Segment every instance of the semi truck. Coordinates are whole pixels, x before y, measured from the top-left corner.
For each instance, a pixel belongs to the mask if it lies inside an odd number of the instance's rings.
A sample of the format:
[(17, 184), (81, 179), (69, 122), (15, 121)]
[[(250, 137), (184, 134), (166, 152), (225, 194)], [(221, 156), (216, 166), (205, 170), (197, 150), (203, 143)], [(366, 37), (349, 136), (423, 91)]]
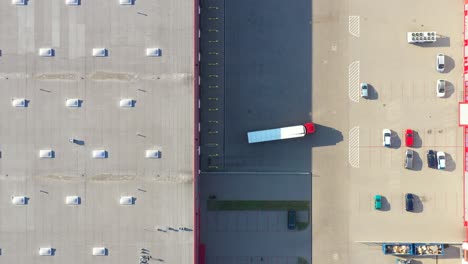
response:
[(383, 253), (387, 255), (413, 255), (414, 253), (414, 245), (410, 243), (406, 244), (383, 244), (382, 247)]
[(255, 143), (293, 138), (303, 137), (308, 134), (311, 134), (315, 132), (315, 127), (313, 123), (306, 123), (303, 125), (293, 126), (264, 130), (249, 132), (247, 134), (248, 139), (248, 143)]
[(423, 244), (417, 243), (419, 244), (414, 244), (414, 254), (418, 256), (429, 256), (444, 255), (444, 244)]

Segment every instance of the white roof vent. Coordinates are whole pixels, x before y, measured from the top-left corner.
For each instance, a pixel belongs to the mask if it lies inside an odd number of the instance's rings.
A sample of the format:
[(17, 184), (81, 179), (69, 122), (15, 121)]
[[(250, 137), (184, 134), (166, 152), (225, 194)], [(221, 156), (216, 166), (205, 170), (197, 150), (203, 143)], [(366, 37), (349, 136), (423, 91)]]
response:
[(43, 248), (39, 248), (39, 252), (38, 252), (40, 256), (52, 256), (54, 252), (54, 249), (49, 247), (45, 247)]
[(120, 201), (119, 200), (120, 205), (133, 205), (134, 203), (134, 197), (130, 196), (121, 196)]
[(67, 205), (79, 205), (81, 201), (80, 197), (78, 196), (66, 196), (65, 203)]
[(55, 154), (53, 150), (49, 149), (45, 149), (47, 150), (40, 150), (39, 153), (39, 157), (42, 158), (54, 158)]
[(74, 6), (80, 5), (80, 1), (78, 0), (65, 0), (65, 4), (68, 5), (76, 5)]
[(27, 197), (23, 196), (12, 196), (11, 199), (13, 205), (26, 205), (27, 203)]
[(161, 49), (157, 48), (147, 48), (146, 51), (146, 56), (151, 57), (157, 57), (161, 56)]
[(107, 254), (107, 248), (103, 247), (94, 247), (92, 250), (92, 255), (97, 256), (106, 256)]
[(106, 48), (93, 48), (92, 53), (93, 56), (96, 57), (106, 57), (108, 54), (108, 52)]
[(39, 56), (44, 57), (51, 57), (55, 55), (55, 53), (54, 49), (50, 48), (40, 48), (39, 51)]
[(130, 108), (134, 107), (135, 103), (135, 100), (134, 100), (130, 98), (124, 98), (126, 99), (121, 99), (119, 103), (120, 107), (123, 108)]
[(73, 98), (69, 99), (67, 97), (65, 104), (67, 107), (76, 108), (80, 107), (81, 105), (81, 100), (77, 98)]
[(92, 157), (96, 159), (103, 159), (107, 158), (108, 154), (106, 150), (93, 150), (92, 153)]
[(133, 5), (133, 0), (119, 0), (120, 5)]
[(160, 151), (158, 150), (146, 150), (145, 157), (148, 158), (156, 159), (160, 158)]
[(12, 106), (15, 107), (27, 107), (27, 100), (24, 98), (13, 98), (12, 101)]
[(27, 4), (27, 0), (12, 0), (12, 4), (17, 5), (25, 5)]

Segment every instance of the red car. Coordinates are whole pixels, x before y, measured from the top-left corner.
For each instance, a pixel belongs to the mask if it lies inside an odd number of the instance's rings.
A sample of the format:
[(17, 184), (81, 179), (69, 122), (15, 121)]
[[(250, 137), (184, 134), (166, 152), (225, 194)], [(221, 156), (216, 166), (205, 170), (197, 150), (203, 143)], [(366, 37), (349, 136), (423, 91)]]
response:
[(405, 133), (405, 143), (407, 147), (412, 147), (414, 143), (414, 131), (410, 129), (407, 129)]

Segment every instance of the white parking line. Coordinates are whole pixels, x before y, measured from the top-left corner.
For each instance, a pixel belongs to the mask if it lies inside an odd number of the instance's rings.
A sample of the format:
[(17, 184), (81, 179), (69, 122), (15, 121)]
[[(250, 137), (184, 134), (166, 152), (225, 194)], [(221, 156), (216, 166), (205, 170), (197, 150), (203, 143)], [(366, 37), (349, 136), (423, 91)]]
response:
[(360, 16), (349, 16), (349, 32), (352, 36), (359, 37), (360, 35)]
[(360, 68), (360, 62), (358, 61), (353, 61), (349, 66), (349, 78), (348, 82), (349, 96), (350, 100), (357, 103), (359, 102), (360, 95), (359, 94), (359, 88)]
[(359, 168), (359, 127), (357, 126), (352, 128), (349, 132), (349, 162), (351, 166), (355, 168)]

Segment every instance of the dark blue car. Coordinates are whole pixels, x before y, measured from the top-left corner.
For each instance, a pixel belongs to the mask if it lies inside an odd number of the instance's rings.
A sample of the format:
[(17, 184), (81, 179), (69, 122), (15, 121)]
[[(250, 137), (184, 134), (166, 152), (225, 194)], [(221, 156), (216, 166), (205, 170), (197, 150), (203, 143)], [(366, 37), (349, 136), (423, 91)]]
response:
[(296, 227), (296, 211), (292, 210), (288, 210), (288, 229), (290, 230), (294, 230)]

